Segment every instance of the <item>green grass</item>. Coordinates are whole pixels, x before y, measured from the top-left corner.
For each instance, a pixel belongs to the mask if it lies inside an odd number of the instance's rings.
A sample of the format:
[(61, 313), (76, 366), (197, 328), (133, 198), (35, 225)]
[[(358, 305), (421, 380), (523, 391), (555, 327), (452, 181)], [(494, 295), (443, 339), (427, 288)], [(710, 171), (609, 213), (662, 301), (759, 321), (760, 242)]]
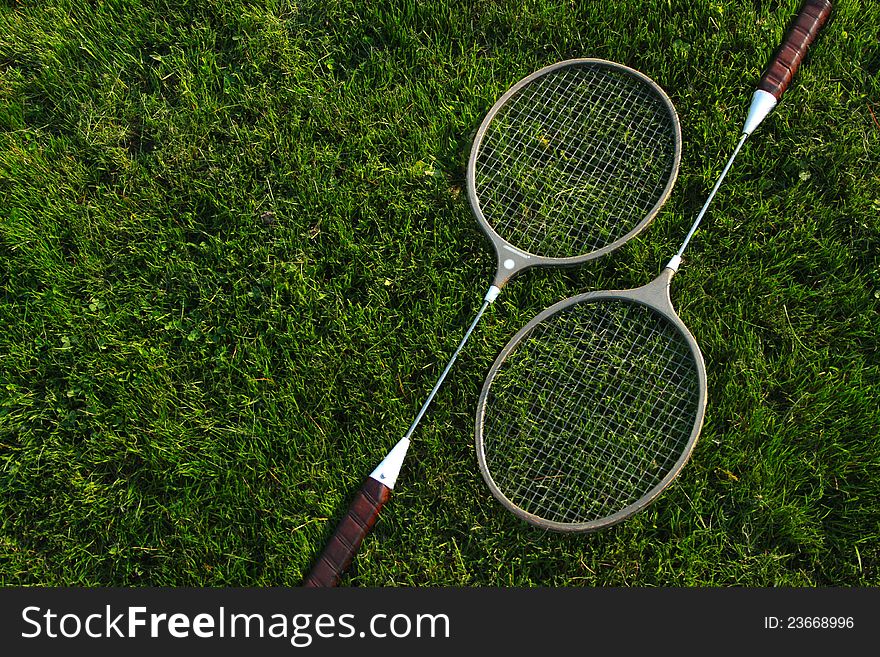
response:
[(677, 247), (736, 141), (755, 84), (799, 3), (704, 0), (606, 3), (529, 2), (131, 1), (6, 2), (0, 12), (0, 583), (7, 585), (298, 586), (362, 479), (407, 427), (492, 281), (495, 259), (471, 214), (462, 185), (470, 141), (484, 113), (513, 82), (543, 65), (574, 56), (604, 57), (646, 72), (670, 94), (683, 124), (682, 170), (671, 198), (647, 232), (612, 255), (569, 271), (529, 271), (512, 282), (486, 316), (418, 431), (393, 497), (344, 585), (847, 586), (880, 584), (880, 314), (880, 3), (842, 0), (784, 100), (746, 145), (673, 282), (672, 299), (706, 355), (710, 399), (701, 440), (679, 480), (645, 512), (601, 534), (568, 536), (536, 531), (499, 507), (482, 483), (473, 450), (473, 416), (482, 379), (505, 342), (530, 318), (551, 303), (584, 290), (641, 286), (656, 275)]

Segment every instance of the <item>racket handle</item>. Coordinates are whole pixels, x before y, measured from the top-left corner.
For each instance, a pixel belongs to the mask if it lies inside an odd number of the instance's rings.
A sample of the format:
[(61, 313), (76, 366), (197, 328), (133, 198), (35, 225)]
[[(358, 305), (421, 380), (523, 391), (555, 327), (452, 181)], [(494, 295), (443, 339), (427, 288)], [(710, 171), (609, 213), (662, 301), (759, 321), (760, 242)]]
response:
[(334, 534), (303, 583), (304, 587), (334, 587), (338, 584), (342, 575), (350, 564), (365, 537), (375, 524), (382, 508), (391, 496), (391, 488), (369, 476), (350, 505), (346, 515), (340, 522)]
[(790, 84), (808, 50), (831, 13), (831, 0), (806, 0), (790, 27), (786, 37), (758, 84), (758, 89), (769, 93), (778, 101)]

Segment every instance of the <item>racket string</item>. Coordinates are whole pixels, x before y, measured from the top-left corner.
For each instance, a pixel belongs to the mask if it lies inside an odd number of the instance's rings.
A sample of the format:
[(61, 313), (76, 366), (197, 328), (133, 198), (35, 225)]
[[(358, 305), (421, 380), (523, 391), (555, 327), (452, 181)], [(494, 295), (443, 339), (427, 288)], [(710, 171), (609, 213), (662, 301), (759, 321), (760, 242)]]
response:
[(642, 498), (664, 478), (677, 461), (691, 433), (698, 396), (697, 370), (692, 351), (676, 327), (661, 315), (636, 302), (606, 301), (578, 304), (540, 324), (509, 355), (493, 381), (483, 422), (484, 450), (489, 471), (498, 489), (513, 503), (529, 513), (557, 522), (586, 522), (611, 515)]
[[(589, 153), (587, 162), (581, 162), (582, 166), (576, 170), (584, 171), (595, 166), (595, 160), (597, 160), (597, 156), (595, 152), (584, 148), (584, 140), (580, 140), (579, 142), (575, 142), (575, 153), (581, 153), (585, 152)], [(549, 123), (543, 132), (559, 132), (560, 128), (564, 127), (563, 123), (560, 119), (551, 118)], [(561, 94), (555, 94), (550, 97), (554, 101), (558, 101), (567, 99), (572, 85), (570, 83), (563, 89)], [(572, 132), (572, 125), (570, 125), (563, 135), (562, 144), (571, 144)], [(536, 147), (527, 145), (527, 157), (533, 158), (536, 153), (540, 153)], [(514, 113), (514, 124), (518, 122), (523, 122), (523, 111), (518, 111)], [(560, 108), (554, 106), (549, 114), (552, 117), (558, 115)], [(528, 98), (526, 100), (532, 101), (533, 105), (540, 106), (541, 104), (540, 99)], [(508, 160), (517, 152), (513, 150), (509, 150), (506, 155)], [(611, 118), (602, 116), (603, 122)], [(555, 110), (557, 114), (551, 113)]]
[(477, 191), (484, 216), (503, 239), (529, 252), (552, 257), (566, 257), (590, 252), (609, 244), (635, 228), (657, 202), (675, 167), (675, 118), (653, 88), (633, 76), (605, 67), (580, 66), (561, 69), (526, 86), (500, 109), (483, 138), (477, 160), (476, 179)]

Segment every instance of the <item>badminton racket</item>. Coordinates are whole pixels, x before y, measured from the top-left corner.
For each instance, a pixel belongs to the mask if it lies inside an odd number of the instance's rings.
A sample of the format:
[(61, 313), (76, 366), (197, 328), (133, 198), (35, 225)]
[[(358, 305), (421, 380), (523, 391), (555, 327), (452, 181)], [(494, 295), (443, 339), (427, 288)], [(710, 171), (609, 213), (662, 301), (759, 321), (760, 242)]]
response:
[(808, 0), (802, 7), (784, 41), (758, 85), (739, 141), (676, 255), (653, 282), (634, 290), (591, 292), (562, 301), (537, 315), (510, 340), (491, 367), (478, 402), (475, 433), (479, 468), (493, 495), (515, 515), (541, 528), (567, 532), (590, 531), (614, 525), (644, 508), (669, 486), (689, 458), (702, 427), (707, 400), (706, 370), (698, 343), (672, 307), (669, 282), (681, 264), (683, 254), (743, 144), (780, 99), (832, 8), (828, 0)]
[(643, 74), (622, 65), (598, 59), (574, 59), (548, 66), (519, 81), (493, 105), (476, 133), (467, 168), (468, 199), (477, 220), (494, 247), (497, 258), (497, 273), (474, 319), (403, 438), (368, 477), (305, 580), (304, 586), (336, 586), (389, 498), (415, 430), (483, 314), (513, 275), (533, 266), (574, 265), (594, 259), (616, 249), (645, 229), (669, 195), (678, 172), (681, 150), (680, 125), (672, 103), (659, 86)]

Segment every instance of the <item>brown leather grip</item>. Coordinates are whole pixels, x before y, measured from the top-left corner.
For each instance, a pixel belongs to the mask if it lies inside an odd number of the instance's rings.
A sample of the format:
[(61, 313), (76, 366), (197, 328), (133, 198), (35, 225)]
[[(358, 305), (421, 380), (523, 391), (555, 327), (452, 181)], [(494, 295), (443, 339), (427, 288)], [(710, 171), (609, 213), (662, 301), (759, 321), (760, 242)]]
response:
[(338, 585), (341, 577), (350, 564), (365, 537), (377, 521), (380, 511), (391, 495), (391, 489), (380, 482), (370, 477), (365, 482), (351, 504), (346, 515), (341, 521), (327, 545), (303, 583), (304, 587), (332, 587)]
[(806, 0), (790, 27), (786, 37), (758, 84), (758, 89), (771, 93), (778, 101), (790, 84), (807, 51), (831, 13), (831, 0)]

